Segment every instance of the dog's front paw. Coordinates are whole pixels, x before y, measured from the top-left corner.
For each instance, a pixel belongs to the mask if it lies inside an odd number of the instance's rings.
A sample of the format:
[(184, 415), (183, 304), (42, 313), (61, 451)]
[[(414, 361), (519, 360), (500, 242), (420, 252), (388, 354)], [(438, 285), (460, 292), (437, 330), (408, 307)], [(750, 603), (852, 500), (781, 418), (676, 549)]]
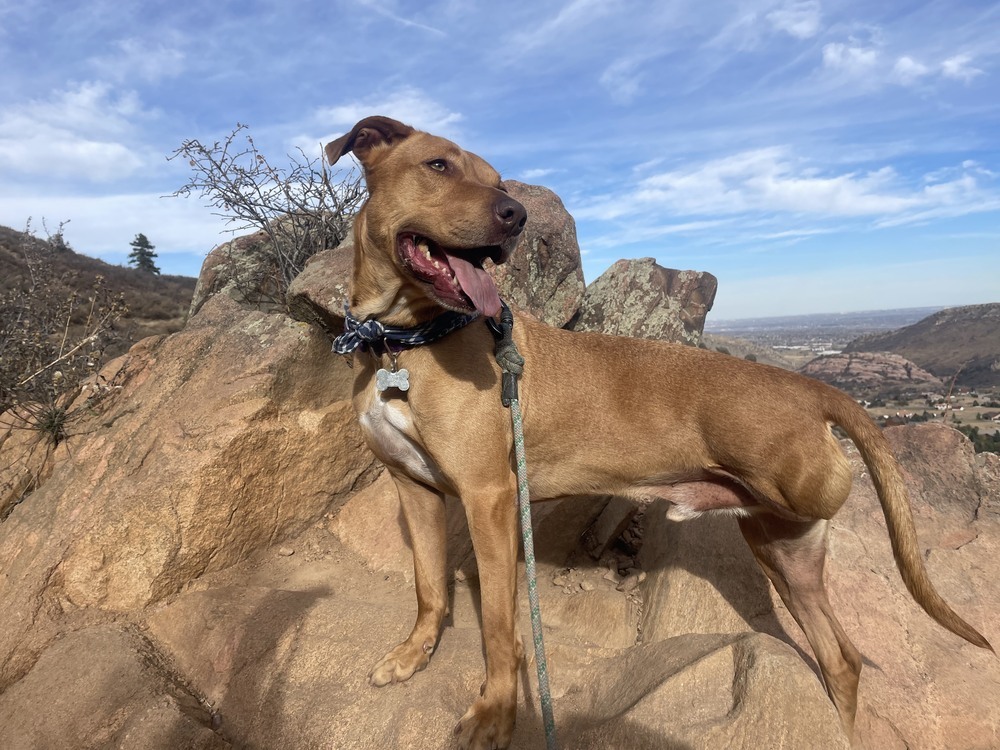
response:
[(469, 709), (455, 728), (455, 733), (458, 737), (458, 745), (461, 750), (502, 750), (509, 746), (515, 722), (515, 704), (506, 705), (488, 702), (483, 698), (478, 698)]
[(394, 682), (402, 682), (408, 679), (417, 671), (421, 670), (429, 663), (430, 657), (434, 649), (434, 643), (428, 640), (418, 644), (408, 640), (399, 644), (377, 663), (368, 676), (369, 682), (378, 688)]

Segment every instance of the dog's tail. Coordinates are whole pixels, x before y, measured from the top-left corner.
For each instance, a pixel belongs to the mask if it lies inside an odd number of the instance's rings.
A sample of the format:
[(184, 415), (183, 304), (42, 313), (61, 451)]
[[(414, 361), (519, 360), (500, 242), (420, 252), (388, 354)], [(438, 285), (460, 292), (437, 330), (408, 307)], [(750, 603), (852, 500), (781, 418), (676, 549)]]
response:
[(846, 395), (839, 394), (839, 398), (830, 399), (827, 404), (831, 409), (830, 420), (844, 429), (858, 448), (869, 471), (883, 510), (896, 563), (906, 587), (920, 606), (939, 624), (978, 647), (994, 650), (985, 637), (953, 611), (936, 590), (929, 578), (920, 552), (909, 499), (899, 464), (881, 430), (861, 407)]

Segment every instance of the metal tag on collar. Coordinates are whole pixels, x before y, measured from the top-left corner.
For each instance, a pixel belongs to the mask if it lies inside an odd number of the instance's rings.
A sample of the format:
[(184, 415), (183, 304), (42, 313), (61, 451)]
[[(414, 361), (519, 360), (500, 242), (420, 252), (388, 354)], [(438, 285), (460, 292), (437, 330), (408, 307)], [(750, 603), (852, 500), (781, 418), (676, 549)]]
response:
[(380, 393), (392, 388), (405, 392), (409, 390), (409, 372), (404, 368), (400, 370), (397, 366), (397, 358), (398, 354), (390, 351), (391, 365), (391, 370), (387, 370), (383, 368), (378, 369), (376, 373), (376, 390)]

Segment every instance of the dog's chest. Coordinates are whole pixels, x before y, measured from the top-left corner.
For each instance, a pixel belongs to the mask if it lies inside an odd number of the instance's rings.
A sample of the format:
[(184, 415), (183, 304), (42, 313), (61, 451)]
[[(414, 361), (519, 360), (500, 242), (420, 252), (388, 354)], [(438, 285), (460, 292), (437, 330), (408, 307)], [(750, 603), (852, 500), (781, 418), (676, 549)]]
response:
[(383, 463), (403, 471), (413, 478), (434, 486), (440, 483), (441, 475), (435, 464), (420, 445), (409, 408), (405, 401), (397, 398), (386, 398), (384, 394), (373, 391), (371, 399), (366, 409), (359, 413), (359, 423), (371, 450)]

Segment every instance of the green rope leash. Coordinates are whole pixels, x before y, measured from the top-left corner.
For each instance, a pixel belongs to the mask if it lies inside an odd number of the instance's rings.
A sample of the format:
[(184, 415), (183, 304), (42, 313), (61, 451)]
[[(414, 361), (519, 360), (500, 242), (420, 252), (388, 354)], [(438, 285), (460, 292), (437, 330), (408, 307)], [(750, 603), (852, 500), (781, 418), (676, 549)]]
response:
[(496, 359), (503, 372), (502, 397), (503, 405), (511, 409), (518, 484), (518, 503), (526, 570), (526, 576), (540, 699), (547, 750), (557, 750), (556, 732), (544, 645), (538, 591), (525, 452), (522, 417), (517, 392), (517, 379), (523, 371), (524, 360), (519, 353), (512, 339), (513, 315), (504, 303), (499, 326), (487, 318), (496, 340)]

